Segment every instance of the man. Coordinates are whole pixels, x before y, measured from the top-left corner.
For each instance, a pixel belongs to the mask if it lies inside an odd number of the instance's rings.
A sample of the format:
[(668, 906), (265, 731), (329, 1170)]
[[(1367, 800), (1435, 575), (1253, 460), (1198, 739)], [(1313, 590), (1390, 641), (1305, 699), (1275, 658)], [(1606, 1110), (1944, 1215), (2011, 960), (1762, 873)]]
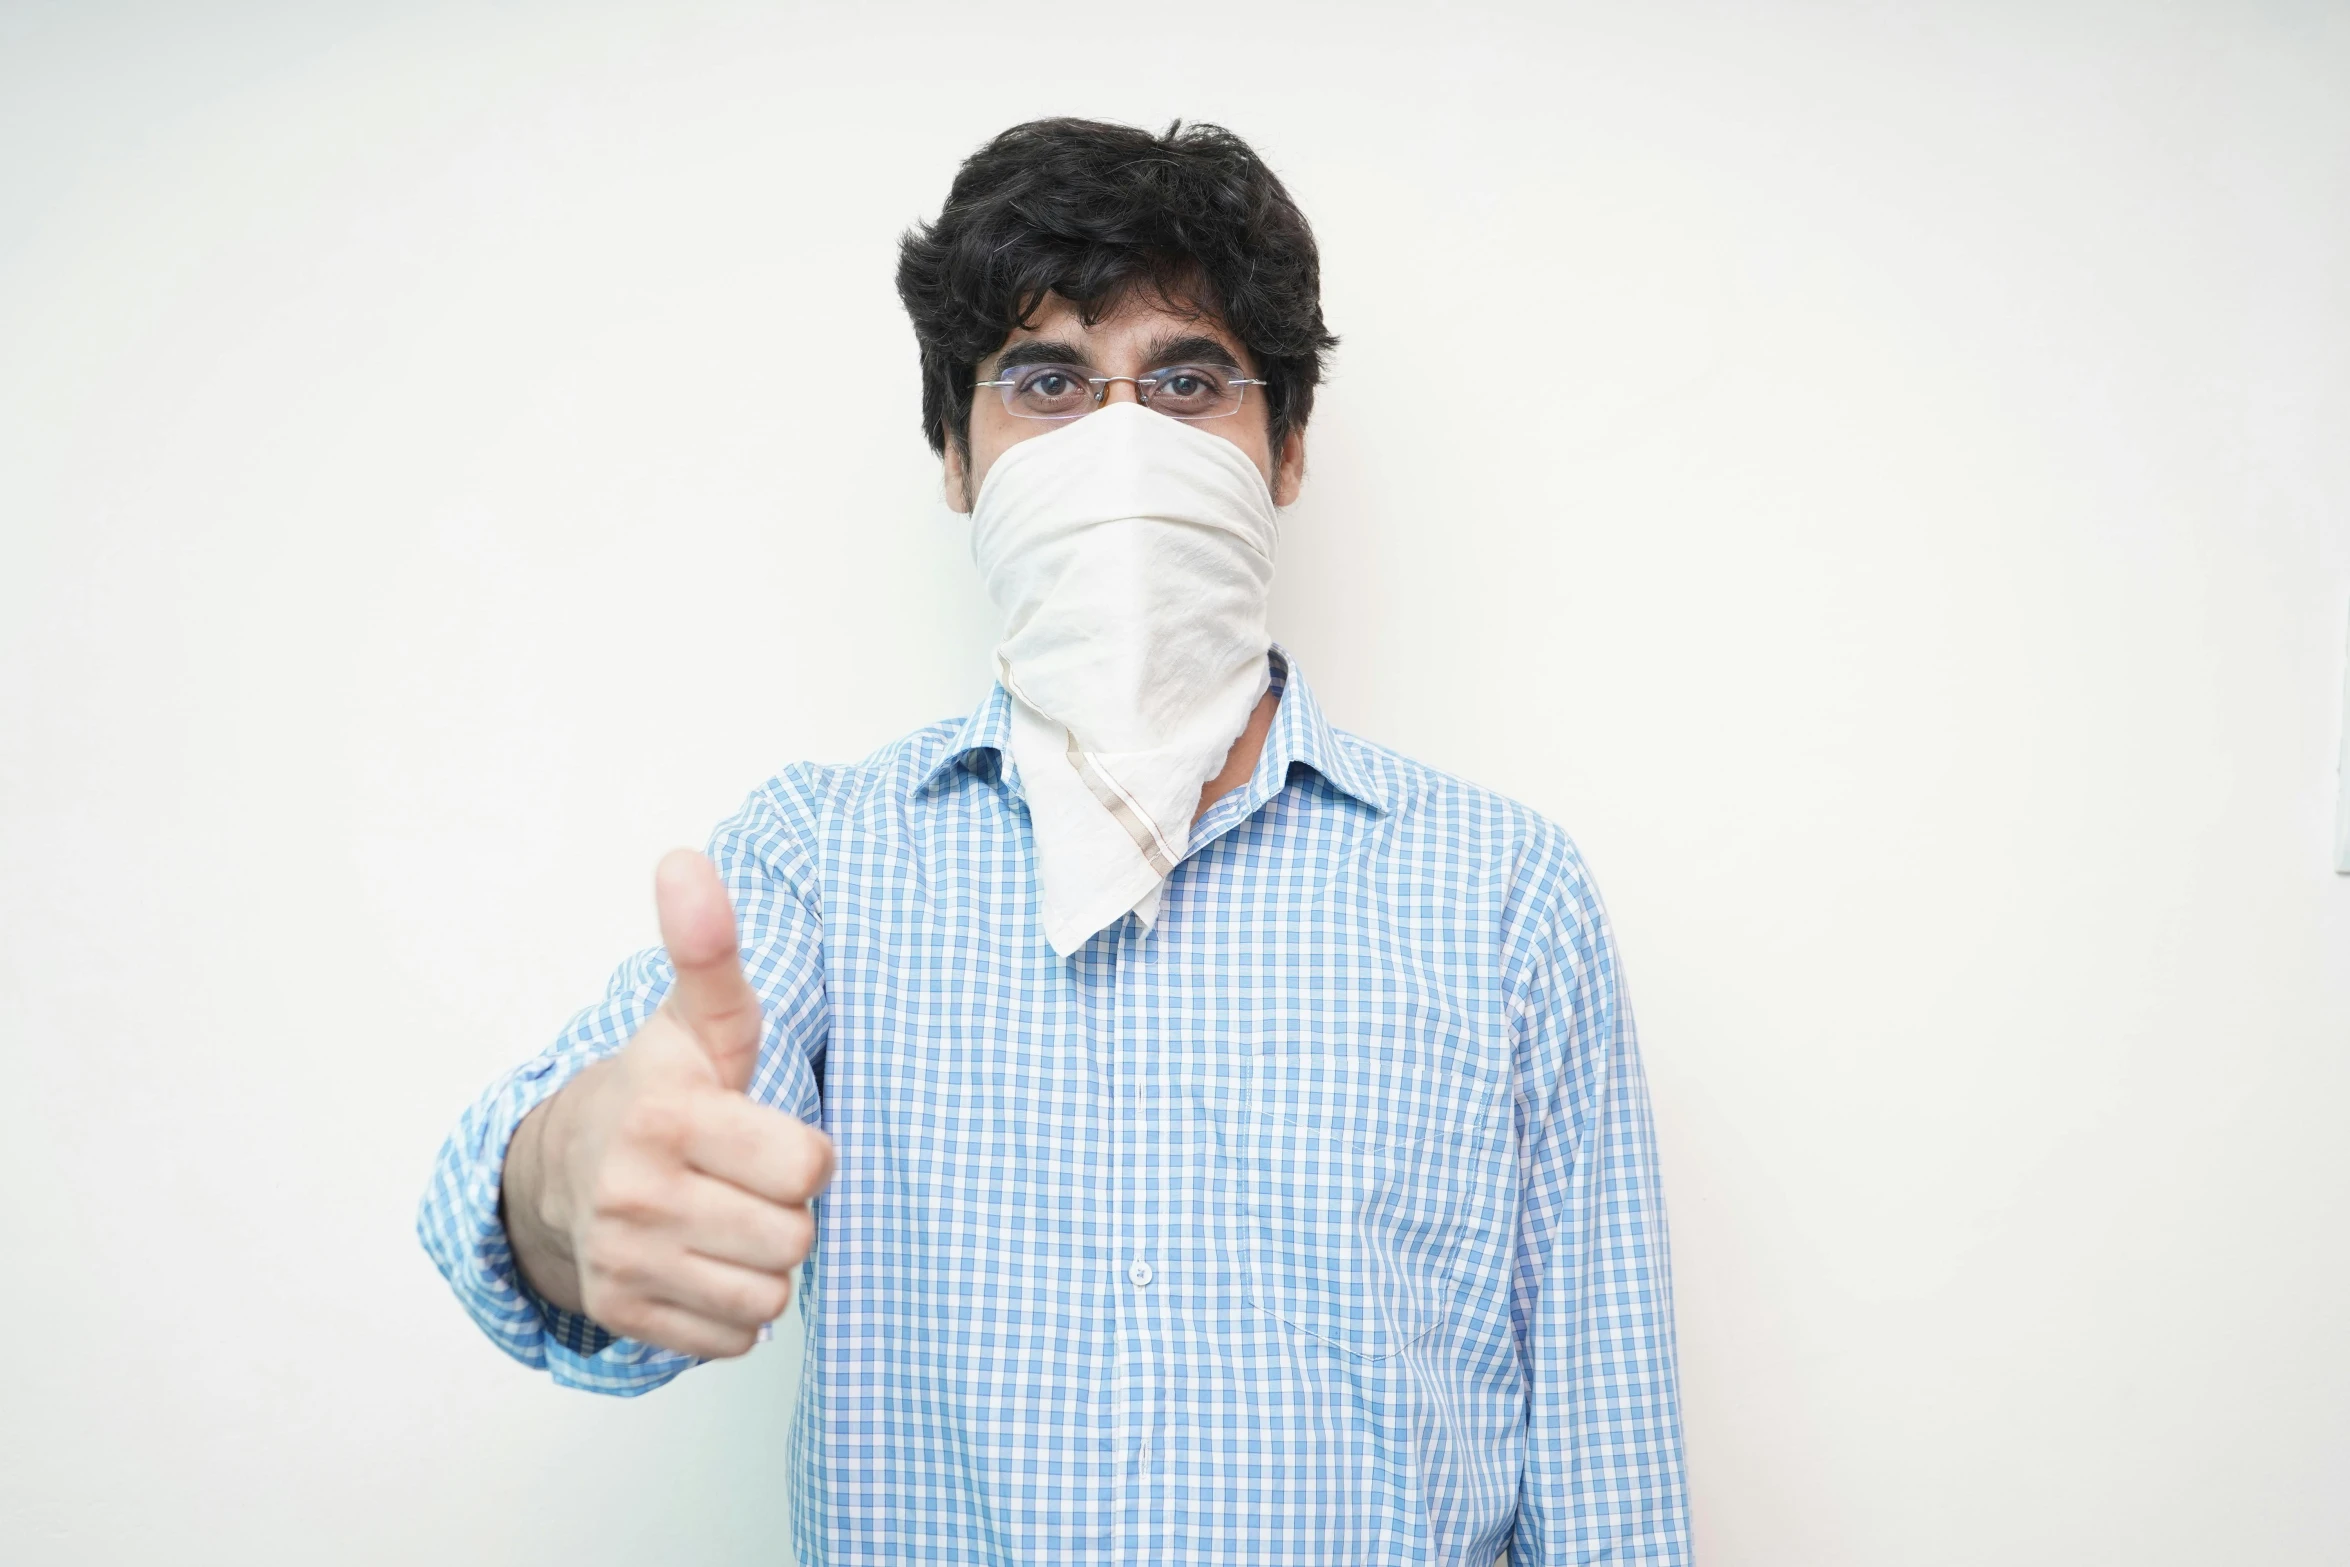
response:
[(1329, 727), (1299, 671), (1264, 632), (1277, 509), (1296, 496), (1325, 332), (1311, 231), (1273, 174), (1228, 132), (1051, 121), (1015, 127), (966, 162), (936, 223), (905, 238), (898, 281), (921, 347), (924, 425), (1007, 627), (988, 699), (853, 766), (794, 766), (759, 789), (702, 856), (674, 851), (655, 876), (664, 949), (639, 955), (546, 1053), (489, 1090), (450, 1138), (421, 1211), (421, 1237), (469, 1310), (509, 1353), (572, 1386), (630, 1394), (752, 1345), (801, 1281), (808, 1354), (794, 1437), (795, 1516), (804, 1558), (824, 1562), (1675, 1562), (1688, 1559), (1665, 1244), (1649, 1114), (1612, 940), (1597, 895), (1566, 837), (1529, 810)]

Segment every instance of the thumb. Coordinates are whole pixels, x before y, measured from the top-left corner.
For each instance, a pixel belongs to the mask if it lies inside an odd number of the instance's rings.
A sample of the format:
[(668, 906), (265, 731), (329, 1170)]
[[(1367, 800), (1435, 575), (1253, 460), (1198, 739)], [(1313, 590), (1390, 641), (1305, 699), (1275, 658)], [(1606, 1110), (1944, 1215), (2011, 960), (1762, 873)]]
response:
[(655, 890), (660, 933), (677, 975), (667, 1004), (702, 1046), (726, 1087), (746, 1091), (757, 1059), (762, 1030), (760, 1004), (741, 968), (734, 914), (715, 866), (701, 853), (678, 848), (665, 855), (656, 869)]

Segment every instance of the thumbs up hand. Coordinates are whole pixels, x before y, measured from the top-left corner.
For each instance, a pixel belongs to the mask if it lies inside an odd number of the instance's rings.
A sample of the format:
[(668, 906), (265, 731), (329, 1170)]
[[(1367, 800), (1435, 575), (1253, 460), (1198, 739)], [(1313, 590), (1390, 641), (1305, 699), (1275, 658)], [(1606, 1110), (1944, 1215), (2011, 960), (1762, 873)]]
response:
[(834, 1156), (829, 1138), (794, 1117), (745, 1098), (763, 1032), (759, 1002), (741, 968), (733, 913), (717, 871), (702, 855), (678, 849), (663, 858), (655, 876), (661, 933), (677, 974), (669, 996), (620, 1053), (588, 1068), (523, 1120), (509, 1147), (502, 1194), (507, 1228), (523, 1275), (541, 1297), (629, 1338), (709, 1359), (742, 1354), (789, 1302), (789, 1271), (807, 1255), (814, 1237), (809, 1204), (830, 1179)]

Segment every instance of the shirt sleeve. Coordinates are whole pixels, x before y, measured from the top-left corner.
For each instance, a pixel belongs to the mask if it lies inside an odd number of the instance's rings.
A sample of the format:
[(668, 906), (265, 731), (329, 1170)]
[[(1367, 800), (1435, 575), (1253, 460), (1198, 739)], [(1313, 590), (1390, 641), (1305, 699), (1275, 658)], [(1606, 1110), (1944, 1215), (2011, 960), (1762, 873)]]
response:
[(1512, 1294), (1513, 1325), (1528, 1390), (1527, 1441), (1518, 1519), (1509, 1557), (1512, 1567), (1589, 1562), (1684, 1564), (1691, 1560), (1666, 1227), (1650, 1108), (1616, 950), (1603, 908), (1572, 846), (1554, 834), (1530, 855), (1533, 885), (1510, 962), (1521, 1202)]
[[(503, 1222), (500, 1197), (505, 1152), (521, 1119), (585, 1067), (621, 1049), (660, 1004), (675, 976), (665, 952), (657, 948), (636, 954), (615, 972), (603, 1000), (578, 1014), (549, 1048), (496, 1081), (462, 1116), (439, 1154), (416, 1219), (419, 1239), (469, 1314), (500, 1349), (565, 1386), (624, 1396), (650, 1391), (696, 1363), (694, 1358), (611, 1334), (591, 1320), (545, 1303), (522, 1281)], [(765, 1031), (749, 1097), (821, 1125), (817, 1071), (829, 1029), (820, 911), (813, 897), (812, 867), (786, 819), (787, 799), (780, 779), (758, 792), (714, 834), (709, 850), (735, 907), (744, 969), (762, 1003)]]

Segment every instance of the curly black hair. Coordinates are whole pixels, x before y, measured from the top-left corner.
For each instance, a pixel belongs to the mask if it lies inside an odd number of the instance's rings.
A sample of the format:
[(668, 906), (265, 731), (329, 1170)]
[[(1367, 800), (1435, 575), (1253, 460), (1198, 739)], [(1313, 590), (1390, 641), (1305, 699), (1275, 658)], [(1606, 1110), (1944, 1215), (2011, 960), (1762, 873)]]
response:
[(1025, 123), (1001, 133), (963, 162), (936, 222), (911, 228), (903, 238), (896, 284), (918, 339), (923, 377), (922, 414), (928, 444), (943, 455), (948, 439), (967, 456), (974, 370), (1053, 293), (1077, 305), (1087, 326), (1111, 314), (1138, 289), (1220, 320), (1246, 345), (1265, 381), (1272, 448), (1308, 419), (1325, 354), (1338, 340), (1326, 330), (1320, 307), (1318, 254), (1309, 226), (1277, 177), (1245, 142), (1221, 126), (1176, 121), (1161, 135), (1121, 124), (1053, 117)]

